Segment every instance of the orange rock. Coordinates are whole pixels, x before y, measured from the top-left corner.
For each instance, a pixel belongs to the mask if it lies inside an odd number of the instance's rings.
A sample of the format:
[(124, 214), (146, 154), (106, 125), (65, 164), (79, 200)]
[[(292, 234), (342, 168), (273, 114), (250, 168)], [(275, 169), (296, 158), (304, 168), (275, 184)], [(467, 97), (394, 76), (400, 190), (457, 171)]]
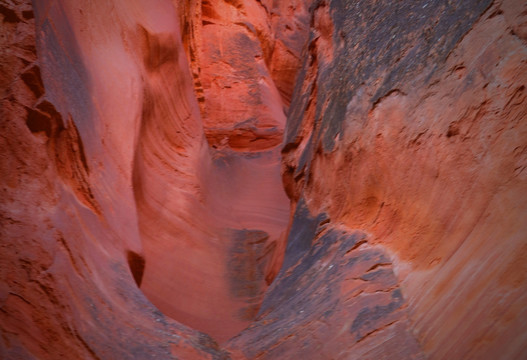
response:
[(517, 359), (527, 352), (527, 283), (525, 266), (527, 195), (527, 108), (526, 104), (527, 56), (525, 3), (515, 0), (408, 2), (378, 1), (375, 6), (359, 1), (270, 0), (112, 1), (21, 1), (0, 3), (0, 193), (0, 359), (42, 358), (148, 359), (153, 358), (213, 359), (459, 359)]
[(321, 46), (322, 35), (311, 39), (311, 65), (304, 64), (302, 90), (295, 93), (288, 124), (283, 173), (288, 193), (295, 201), (303, 193), (312, 213), (326, 212), (334, 223), (365, 230), (372, 235), (371, 243), (384, 247), (391, 253), (417, 338), (429, 358), (519, 358), (525, 351), (525, 311), (519, 310), (525, 302), (526, 283), (518, 273), (524, 273), (516, 257), (524, 248), (527, 229), (522, 219), (527, 210), (527, 189), (523, 170), (527, 128), (525, 99), (526, 49), (520, 30), (526, 16), (511, 15), (512, 9), (523, 8), (517, 1), (499, 3), (482, 2), (469, 8), (451, 8), (445, 3), (426, 3), (405, 8), (392, 4), (353, 12), (337, 2), (330, 3), (330, 14), (334, 25), (332, 58), (327, 55), (328, 45)]

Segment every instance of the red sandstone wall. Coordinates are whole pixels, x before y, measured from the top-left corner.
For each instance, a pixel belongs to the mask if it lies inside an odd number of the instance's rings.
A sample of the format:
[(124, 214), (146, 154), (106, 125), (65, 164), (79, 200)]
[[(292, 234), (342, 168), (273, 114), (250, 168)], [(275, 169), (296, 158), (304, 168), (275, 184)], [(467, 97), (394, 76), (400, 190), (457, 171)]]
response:
[[(205, 358), (223, 356), (211, 338), (162, 315), (144, 296), (133, 280), (141, 281), (143, 252), (140, 236), (142, 202), (133, 194), (139, 190), (133, 171), (148, 160), (143, 149), (152, 133), (142, 119), (155, 111), (177, 109), (178, 117), (199, 116), (184, 52), (178, 50), (179, 28), (172, 15), (174, 10), (170, 2), (158, 2), (155, 8), (144, 2), (71, 2), (39, 1), (34, 4), (2, 5), (2, 77), (2, 193), (1, 320), (0, 357), (8, 359), (106, 358), (132, 359), (145, 358)], [(158, 122), (157, 145), (167, 140), (166, 131), (172, 131), (171, 144), (184, 144), (189, 153), (205, 144), (198, 121), (188, 121), (182, 135), (176, 138), (178, 121)], [(181, 162), (195, 172), (197, 155)], [(172, 78), (162, 79), (158, 74), (171, 66)], [(169, 86), (159, 95), (164, 80), (170, 80)], [(185, 154), (176, 153), (176, 161)]]
[[(326, 1), (157, 1), (55, 1), (1, 2), (0, 88), (1, 92), (0, 181), (2, 196), (0, 203), (0, 357), (5, 359), (56, 358), (309, 359), (520, 359), (527, 353), (525, 256), (527, 199), (526, 175), (527, 103), (525, 99), (527, 56), (526, 8), (521, 1), (377, 3)], [(281, 184), (279, 142), (285, 131)], [(200, 329), (222, 342), (241, 331), (221, 348)], [(294, 204), (290, 214), (283, 187)]]
[(229, 147), (238, 151), (261, 150), (276, 146), (281, 143), (286, 116), (284, 112), (289, 104), (297, 71), (301, 64), (301, 54), (308, 35), (310, 19), (308, 9), (311, 1), (300, 1), (275, 3), (256, 0), (232, 2), (205, 0), (177, 4), (181, 8), (183, 40), (188, 56), (193, 75), (196, 93), (202, 114), (205, 133), (208, 141), (215, 149)]
[[(225, 341), (248, 325), (257, 313), (265, 290), (278, 270), (285, 240), (289, 204), (281, 185), (279, 145), (285, 121), (280, 99), (262, 57), (262, 45), (256, 33), (250, 31), (253, 23), (266, 18), (265, 10), (257, 3), (238, 4), (219, 2), (195, 2), (185, 8), (184, 43), (190, 59), (190, 67), (194, 72), (194, 90), (190, 83), (184, 83), (178, 91), (194, 97), (193, 89), (201, 105), (203, 129), (199, 114), (180, 114), (185, 105), (174, 102), (177, 98), (166, 93), (168, 87), (179, 82), (181, 71), (167, 66), (148, 76), (148, 82), (154, 84), (154, 90), (148, 96), (152, 103), (143, 108), (143, 127), (139, 136), (139, 148), (134, 161), (134, 191), (139, 213), (139, 224), (145, 251), (146, 268), (141, 288), (152, 302), (166, 314), (184, 323), (213, 335), (218, 341)], [(204, 132), (210, 146), (200, 137), (185, 137), (180, 144), (176, 141), (190, 126), (199, 126), (200, 135)], [(158, 47), (164, 51), (171, 46), (171, 41), (158, 40)], [(156, 54), (156, 49), (147, 49), (145, 54)], [(182, 47), (172, 50), (183, 56)], [(192, 100), (189, 105), (195, 106), (199, 103)]]
[[(427, 4), (415, 9), (386, 5), (386, 9), (364, 7), (358, 16), (336, 2), (322, 3), (315, 12), (315, 27), (310, 46), (312, 59), (303, 68), (303, 82), (299, 82), (288, 124), (288, 138), (284, 152), (284, 176), (286, 189), (293, 199), (304, 198), (312, 214), (325, 212), (333, 224), (366, 231), (371, 236), (368, 242), (387, 250), (406, 298), (412, 330), (426, 355), (433, 359), (520, 359), (527, 353), (525, 257), (526, 243), (527, 186), (525, 168), (527, 141), (527, 103), (525, 96), (527, 53), (525, 32), (526, 8), (520, 1), (486, 3), (481, 2), (463, 10), (457, 5)], [(428, 20), (423, 23), (413, 15), (422, 13)], [(413, 19), (403, 24), (397, 18), (406, 16)], [(435, 6), (429, 15), (425, 5)], [(464, 13), (458, 23), (456, 12)]]
[[(116, 293), (134, 294), (142, 303), (148, 303), (136, 287), (136, 282), (152, 302), (166, 314), (186, 324), (214, 335), (217, 340), (225, 340), (247, 326), (257, 313), (264, 292), (280, 267), (288, 218), (288, 201), (280, 183), (279, 144), (285, 118), (277, 91), (269, 75), (267, 82), (275, 97), (265, 100), (257, 115), (279, 125), (272, 133), (271, 150), (252, 154), (229, 150), (262, 150), (242, 135), (235, 139), (247, 144), (217, 151), (209, 149), (205, 140), (198, 106), (183, 45), (176, 11), (168, 1), (151, 7), (141, 2), (94, 3), (90, 2), (63, 3), (51, 2), (35, 3), (38, 57), (37, 67), (32, 67), (35, 60), (33, 19), (21, 19), (21, 9), (11, 6), (17, 16), (12, 25), (6, 25), (6, 33), (16, 26), (24, 29), (27, 40), (13, 39), (13, 46), (33, 48), (28, 60), (9, 68), (17, 82), (14, 89), (9, 88), (10, 77), (6, 81), (5, 110), (8, 116), (18, 115), (16, 124), (26, 129), (8, 142), (38, 139), (41, 148), (32, 145), (30, 153), (40, 153), (38, 160), (47, 170), (46, 177), (31, 172), (35, 182), (44, 184), (53, 203), (42, 210), (43, 221), (57, 240), (55, 246), (63, 246), (72, 266), (83, 280), (78, 290), (66, 280), (67, 291), (55, 280), (46, 285), (52, 291), (55, 305), (43, 304), (39, 312), (48, 307), (62, 308), (77, 296), (87, 297), (77, 305), (79, 309), (98, 308), (115, 302)], [(36, 357), (55, 356), (61, 343), (80, 343), (81, 350), (99, 354), (101, 347), (110, 347), (105, 356), (127, 357), (150, 351), (170, 352), (168, 341), (158, 340), (167, 344), (151, 350), (112, 349), (113, 332), (125, 325), (119, 322), (102, 332), (99, 323), (84, 326), (85, 315), (79, 315), (77, 321), (53, 338), (34, 341), (31, 346), (42, 346)], [(48, 236), (29, 229), (29, 220), (18, 220), (12, 213), (24, 205), (33, 217), (44, 190), (40, 188), (29, 194), (11, 189), (14, 196), (4, 207), (8, 223), (21, 223), (21, 234), (35, 233), (35, 245), (23, 251), (37, 256)], [(213, 343), (203, 344), (205, 336), (182, 326), (174, 330), (174, 323), (156, 310), (149, 326), (147, 306), (137, 317), (150, 332), (161, 326), (168, 327), (166, 337), (195, 336), (196, 352), (220, 353)], [(8, 272), (26, 255), (17, 255), (21, 244), (13, 240), (12, 253), (6, 254), (5, 277), (18, 283), (23, 290), (35, 296), (36, 292)], [(19, 321), (22, 314), (6, 306), (6, 324), (26, 324), (37, 320)], [(10, 290), (13, 284), (8, 283), (3, 296), (11, 299), (17, 295), (32, 304), (31, 298)], [(50, 320), (35, 326), (35, 331), (60, 328)], [(20, 110), (11, 108), (20, 101), (9, 96), (12, 92), (24, 99)], [(104, 300), (93, 301), (88, 297), (97, 295), (111, 291)], [(117, 305), (123, 313), (134, 313), (130, 306)], [(260, 75), (241, 80), (259, 84)], [(9, 227), (3, 239), (12, 241), (14, 236)], [(175, 341), (175, 354), (187, 351)], [(7, 143), (4, 148), (18, 152), (20, 147)], [(24, 188), (30, 180), (20, 180), (19, 187)], [(67, 265), (56, 273), (70, 273)], [(106, 333), (110, 336), (105, 341), (98, 338)], [(69, 311), (65, 311), (65, 321), (70, 321)], [(118, 279), (123, 283), (119, 286), (111, 285)], [(11, 173), (9, 161), (4, 173)], [(102, 290), (96, 281), (106, 282)], [(256, 88), (256, 96), (265, 91)], [(216, 121), (222, 121), (219, 109)], [(6, 349), (13, 348), (7, 339)], [(28, 163), (28, 169), (39, 168)], [(267, 71), (264, 63), (259, 71)], [(49, 261), (56, 261), (52, 252)], [(134, 322), (122, 316), (124, 322)]]

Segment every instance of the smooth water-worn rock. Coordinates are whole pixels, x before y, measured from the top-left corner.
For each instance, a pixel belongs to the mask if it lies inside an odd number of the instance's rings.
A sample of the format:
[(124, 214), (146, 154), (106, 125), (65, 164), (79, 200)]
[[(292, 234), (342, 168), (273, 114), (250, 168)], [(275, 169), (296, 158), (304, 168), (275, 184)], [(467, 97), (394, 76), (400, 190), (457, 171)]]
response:
[(53, 1), (0, 0), (0, 359), (523, 359), (527, 353), (527, 169), (527, 6), (520, 0), (378, 2), (323, 0)]

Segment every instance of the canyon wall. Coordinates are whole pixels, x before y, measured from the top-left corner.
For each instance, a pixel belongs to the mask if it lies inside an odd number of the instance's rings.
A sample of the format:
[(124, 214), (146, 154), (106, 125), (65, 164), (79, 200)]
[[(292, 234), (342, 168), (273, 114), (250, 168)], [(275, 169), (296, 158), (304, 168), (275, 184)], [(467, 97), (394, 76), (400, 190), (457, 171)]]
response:
[[(199, 169), (200, 151), (206, 144), (199, 121), (199, 113), (172, 3), (165, 1), (152, 8), (147, 2), (71, 2), (39, 1), (32, 4), (7, 4), (1, 8), (13, 18), (3, 19), (3, 64), (9, 77), (3, 79), (2, 112), (2, 227), (1, 358), (13, 359), (103, 358), (107, 359), (170, 358), (223, 358), (224, 354), (210, 337), (171, 319), (155, 308), (139, 289), (148, 264), (140, 235), (146, 221), (144, 209), (148, 203), (140, 187), (152, 179), (138, 171), (167, 146), (165, 141), (185, 148), (172, 154), (174, 166), (189, 173), (181, 182), (191, 182)], [(153, 135), (159, 148), (147, 148)], [(170, 111), (174, 121), (163, 118)], [(164, 79), (169, 84), (162, 92)], [(159, 172), (173, 170), (160, 167)]]
[[(239, 335), (239, 345), (252, 340), (251, 355), (270, 348), (276, 354), (268, 358), (289, 358), (302, 347), (302, 354), (324, 351), (324, 358), (382, 358), (411, 358), (417, 356), (407, 333), (413, 334), (424, 356), (433, 359), (521, 359), (527, 352), (525, 255), (526, 245), (527, 184), (526, 180), (527, 108), (525, 85), (527, 81), (526, 5), (520, 1), (424, 2), (405, 3), (384, 1), (369, 5), (359, 2), (319, 1), (314, 7), (310, 39), (291, 105), (283, 151), (284, 184), (296, 210), (283, 268), (266, 298), (261, 316), (255, 326)], [(355, 269), (361, 256), (371, 259), (370, 251), (384, 252), (365, 275)], [(365, 232), (363, 245), (355, 250), (359, 240), (349, 240), (349, 250), (342, 249), (345, 243), (331, 238), (356, 236), (353, 228)], [(304, 236), (294, 232), (296, 221), (314, 221), (313, 231)], [(373, 280), (382, 279), (393, 270), (399, 282), (373, 286)], [(344, 332), (356, 337), (344, 345)], [(280, 335), (266, 333), (271, 325)]]
[(42, 1), (0, 0), (1, 35), (0, 234), (0, 357), (8, 359), (297, 359), (522, 359), (527, 353), (527, 221), (527, 6), (518, 0), (429, 1), (405, 2), (226, 0)]

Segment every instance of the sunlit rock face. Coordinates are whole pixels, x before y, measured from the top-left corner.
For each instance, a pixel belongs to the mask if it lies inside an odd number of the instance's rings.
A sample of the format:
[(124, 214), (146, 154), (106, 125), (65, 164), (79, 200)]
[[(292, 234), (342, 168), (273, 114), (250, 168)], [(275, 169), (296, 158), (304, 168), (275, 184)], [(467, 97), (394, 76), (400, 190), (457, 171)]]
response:
[(527, 221), (527, 6), (519, 0), (375, 2), (320, 0), (60, 1), (11, 0), (0, 2), (0, 82), (1, 86), (0, 179), (0, 359), (15, 359), (522, 359), (527, 353)]

